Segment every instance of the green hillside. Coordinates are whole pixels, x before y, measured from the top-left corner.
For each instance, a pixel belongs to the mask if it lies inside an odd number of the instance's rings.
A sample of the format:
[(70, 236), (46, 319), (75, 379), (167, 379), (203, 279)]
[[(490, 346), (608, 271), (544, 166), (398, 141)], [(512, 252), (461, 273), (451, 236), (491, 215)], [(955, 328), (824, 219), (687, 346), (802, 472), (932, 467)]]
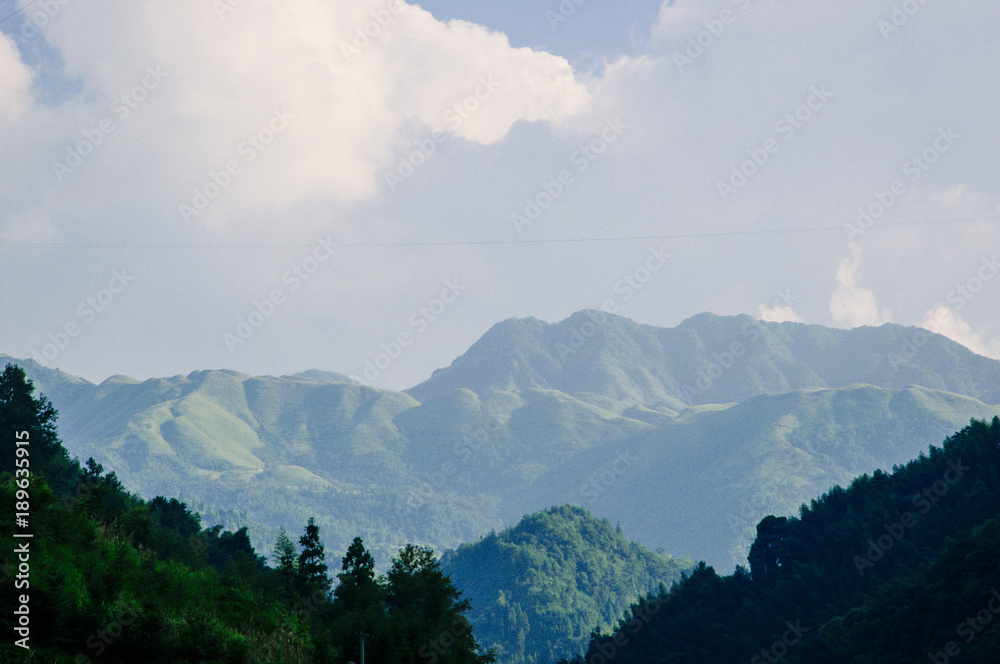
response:
[[(84, 467), (70, 457), (58, 438), (55, 409), (41, 397), (19, 367), (8, 365), (0, 376), (0, 531), (12, 545), (0, 552), (1, 596), (6, 609), (0, 620), (7, 637), (0, 645), (0, 661), (48, 664), (84, 664), (97, 661), (114, 664), (344, 664), (358, 658), (360, 628), (369, 634), (369, 650), (374, 660), (418, 664), (430, 650), (442, 664), (491, 664), (494, 655), (480, 650), (464, 615), (469, 609), (429, 548), (407, 545), (397, 552), (386, 575), (375, 576), (374, 559), (357, 538), (344, 555), (334, 590), (320, 529), (310, 518), (297, 545), (284, 535), (276, 543), (273, 570), (252, 548), (245, 529), (230, 533), (217, 526), (206, 530), (181, 501), (159, 497), (146, 501), (124, 490), (116, 476), (90, 459)], [(447, 644), (439, 643), (441, 633), (453, 634), (456, 624), (462, 628)]]
[[(742, 567), (728, 577), (701, 563), (689, 576), (658, 597), (656, 612), (649, 611), (649, 602), (634, 605), (611, 632), (596, 633), (583, 656), (574, 659), (574, 663), (605, 661), (627, 664), (660, 661), (681, 664), (721, 664), (781, 660), (806, 663), (899, 664), (918, 661), (997, 662), (1000, 602), (995, 596), (1000, 548), (996, 519), (1000, 513), (1000, 417), (989, 422), (976, 421), (925, 454), (888, 474), (881, 472), (856, 478), (847, 489), (837, 486), (800, 509), (798, 518), (768, 516), (757, 524), (757, 536), (749, 554), (749, 570)], [(961, 632), (961, 624), (972, 616), (978, 621)]]
[[(61, 410), (64, 436), (72, 453), (115, 468), (126, 487), (143, 495), (178, 494), (207, 518), (233, 529), (247, 526), (255, 546), (268, 547), (287, 519), (301, 521), (315, 514), (332, 544), (345, 546), (359, 534), (384, 561), (406, 540), (449, 549), (554, 504), (577, 504), (621, 525), (642, 543), (730, 568), (745, 560), (755, 523), (768, 513), (793, 514), (798, 504), (831, 485), (906, 460), (972, 418), (991, 418), (1000, 408), (989, 404), (1000, 384), (1000, 364), (929, 332), (894, 325), (841, 331), (810, 325), (764, 323), (748, 317), (696, 316), (669, 330), (641, 325), (623, 318), (582, 312), (554, 325), (531, 319), (499, 323), (450, 366), (406, 394), (359, 385), (338, 374), (316, 371), (281, 377), (253, 377), (229, 371), (208, 371), (144, 381), (115, 376), (98, 385), (27, 362), (27, 370)], [(652, 498), (635, 505), (623, 487), (641, 486)]]
[[(895, 391), (869, 386), (858, 386), (839, 389), (815, 389), (756, 397), (725, 409), (698, 412), (630, 442), (626, 449), (638, 461), (593, 501), (576, 501), (602, 514), (614, 514), (625, 529), (647, 543), (645, 535), (659, 529), (672, 535), (670, 542), (652, 542), (675, 553), (693, 555), (728, 570), (744, 562), (758, 522), (768, 514), (794, 515), (799, 505), (836, 484), (847, 484), (858, 475), (904, 463), (932, 444), (964, 426), (971, 418), (992, 419), (1000, 409), (967, 397), (920, 388)], [(635, 491), (645, 498), (635, 502)]]
[(562, 506), (524, 517), (518, 525), (445, 553), (441, 566), (463, 590), (473, 607), (468, 616), (477, 627), (476, 634), (485, 646), (494, 648), (502, 664), (545, 664), (583, 649), (593, 627), (607, 628), (628, 608), (629, 603), (679, 579), (681, 572), (691, 568), (691, 562), (659, 555), (623, 538), (622, 532), (578, 507)]

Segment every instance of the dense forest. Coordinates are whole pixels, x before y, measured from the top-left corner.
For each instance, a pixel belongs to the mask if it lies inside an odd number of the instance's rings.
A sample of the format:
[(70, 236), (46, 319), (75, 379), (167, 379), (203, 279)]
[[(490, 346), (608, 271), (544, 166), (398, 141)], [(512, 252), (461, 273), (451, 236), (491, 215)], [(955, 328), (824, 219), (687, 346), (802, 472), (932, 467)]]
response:
[(386, 575), (375, 574), (375, 559), (357, 538), (344, 555), (334, 590), (319, 529), (311, 519), (296, 544), (285, 533), (276, 541), (272, 568), (252, 548), (245, 530), (224, 533), (220, 527), (202, 528), (199, 517), (178, 500), (159, 497), (146, 501), (126, 491), (116, 477), (91, 459), (83, 466), (69, 457), (56, 432), (56, 411), (44, 397), (33, 396), (34, 387), (19, 367), (8, 365), (0, 378), (0, 439), (4, 448), (0, 469), (0, 532), (11, 545), (0, 554), (0, 573), (5, 611), (0, 621), (6, 637), (0, 647), (3, 662), (212, 663), (339, 663), (359, 660), (363, 640), (370, 661), (472, 664), (493, 662), (493, 654), (480, 651), (465, 614), (469, 609), (429, 548), (408, 545), (397, 553)]
[(637, 543), (626, 540), (620, 529), (578, 507), (565, 505), (527, 516), (517, 525), (445, 553), (441, 565), (473, 604), (468, 616), (476, 626), (477, 639), (497, 652), (498, 660), (506, 664), (548, 664), (583, 649), (594, 627), (610, 627), (635, 599), (680, 578), (681, 572), (691, 568), (692, 562), (654, 553)]
[(801, 508), (799, 518), (767, 517), (757, 525), (757, 537), (749, 553), (750, 569), (738, 568), (733, 575), (721, 576), (703, 563), (668, 590), (633, 606), (612, 632), (595, 632), (586, 654), (571, 661), (590, 664), (667, 662), (680, 664), (778, 661), (783, 658), (804, 663), (893, 664), (926, 660), (943, 664), (965, 651), (969, 662), (1000, 662), (1000, 630), (993, 618), (1000, 612), (999, 527), (995, 519), (1000, 509), (1000, 417), (989, 423), (977, 420), (928, 453), (888, 474), (880, 471), (857, 478), (847, 489), (837, 487)]

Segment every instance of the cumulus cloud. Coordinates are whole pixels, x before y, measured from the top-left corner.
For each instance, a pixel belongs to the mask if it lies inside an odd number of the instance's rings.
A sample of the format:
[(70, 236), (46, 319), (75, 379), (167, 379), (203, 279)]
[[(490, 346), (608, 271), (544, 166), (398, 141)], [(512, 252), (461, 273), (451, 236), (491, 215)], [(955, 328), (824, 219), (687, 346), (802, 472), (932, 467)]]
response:
[(30, 71), (21, 60), (20, 56), (13, 42), (4, 35), (0, 34), (0, 126), (16, 121), (22, 117), (29, 104), (29, 89), (31, 81)]
[[(157, 181), (158, 193), (182, 203), (234, 160), (242, 168), (223, 204), (237, 210), (290, 205), (318, 197), (346, 201), (364, 199), (375, 192), (378, 172), (402, 140), (439, 130), (482, 144), (497, 142), (519, 121), (559, 123), (584, 109), (590, 96), (565, 59), (526, 48), (512, 48), (506, 36), (464, 21), (440, 22), (419, 6), (381, 0), (330, 3), (318, 0), (279, 4), (249, 0), (220, 13), (226, 3), (180, 0), (170, 3), (128, 6), (104, 1), (83, 8), (68, 4), (43, 35), (64, 57), (67, 75), (80, 81), (84, 91), (60, 108), (49, 132), (55, 143), (78, 141), (82, 132), (110, 115), (116, 99), (143, 84), (150, 69), (163, 72), (155, 90), (146, 90), (128, 122), (119, 121), (117, 147), (101, 183), (113, 188), (142, 173)], [(0, 45), (0, 115), (15, 109), (19, 96), (6, 93), (24, 88), (24, 72), (7, 41)], [(292, 118), (283, 132), (259, 150), (246, 146), (249, 137), (272, 138), (268, 132), (276, 113)]]
[(880, 310), (873, 292), (859, 285), (859, 271), (861, 264), (861, 249), (857, 244), (851, 244), (852, 258), (841, 259), (836, 276), (838, 287), (831, 296), (829, 308), (836, 323), (854, 327), (868, 325), (879, 325), (889, 321), (891, 317), (891, 310)]
[(762, 304), (758, 306), (755, 316), (756, 318), (770, 322), (805, 322), (790, 306), (779, 303), (775, 303), (772, 307), (768, 307)]
[(925, 319), (921, 326), (933, 332), (941, 334), (966, 347), (978, 354), (993, 358), (1000, 359), (1000, 340), (986, 341), (982, 335), (972, 330), (970, 325), (958, 316), (954, 310), (942, 304), (938, 304), (925, 313)]

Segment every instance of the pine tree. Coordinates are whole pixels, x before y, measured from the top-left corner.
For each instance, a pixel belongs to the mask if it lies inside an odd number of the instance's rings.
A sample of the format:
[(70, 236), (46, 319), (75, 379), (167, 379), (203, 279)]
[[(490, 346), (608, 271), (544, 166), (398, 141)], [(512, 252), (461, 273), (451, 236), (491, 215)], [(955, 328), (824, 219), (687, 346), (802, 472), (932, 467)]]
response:
[(369, 658), (373, 661), (388, 661), (386, 654), (392, 637), (386, 630), (384, 578), (375, 576), (375, 558), (365, 549), (362, 538), (356, 536), (342, 560), (342, 570), (338, 575), (339, 583), (334, 592), (334, 618), (333, 632), (337, 647), (347, 658), (359, 661), (359, 636), (364, 634)]
[(342, 571), (338, 574), (339, 584), (334, 593), (347, 611), (363, 611), (375, 602), (376, 598), (375, 562), (373, 557), (365, 548), (361, 537), (356, 537), (348, 549), (342, 561)]
[(303, 596), (309, 596), (318, 590), (328, 594), (331, 586), (331, 582), (327, 574), (328, 566), (324, 563), (325, 558), (324, 547), (319, 537), (320, 529), (314, 522), (314, 518), (310, 517), (304, 533), (298, 540), (302, 548), (298, 561), (296, 579), (299, 592)]
[(288, 536), (284, 529), (282, 529), (275, 544), (272, 557), (276, 565), (276, 570), (281, 580), (282, 586), (290, 592), (293, 588), (297, 571), (297, 564), (296, 553), (294, 545)]

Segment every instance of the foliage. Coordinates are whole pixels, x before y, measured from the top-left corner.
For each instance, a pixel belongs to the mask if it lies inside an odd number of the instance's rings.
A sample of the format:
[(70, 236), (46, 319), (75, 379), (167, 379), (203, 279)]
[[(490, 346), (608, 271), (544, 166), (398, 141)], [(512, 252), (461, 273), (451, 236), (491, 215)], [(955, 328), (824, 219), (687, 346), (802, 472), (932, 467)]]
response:
[[(469, 610), (428, 549), (408, 547), (400, 553), (386, 582), (373, 578), (374, 562), (359, 539), (344, 560), (345, 575), (368, 584), (352, 601), (331, 593), (320, 528), (310, 518), (299, 540), (301, 553), (284, 532), (275, 544), (276, 571), (254, 552), (245, 528), (230, 533), (217, 526), (203, 530), (200, 518), (181, 501), (159, 497), (146, 501), (125, 491), (117, 477), (91, 458), (84, 467), (70, 459), (59, 440), (55, 426), (56, 412), (45, 398), (33, 396), (34, 387), (19, 368), (8, 366), (0, 378), (0, 442), (6, 455), (0, 478), (0, 537), (29, 546), (30, 572), (21, 574), (13, 546), (0, 551), (0, 599), (5, 607), (19, 607), (22, 595), (28, 597), (30, 651), (19, 647), (10, 637), (0, 644), (0, 662), (192, 664), (277, 664), (346, 663), (357, 635), (351, 628), (363, 624), (383, 650), (411, 644), (414, 650), (398, 661), (417, 662), (416, 647), (435, 638)], [(470, 629), (441, 652), (442, 663), (485, 664), (493, 658), (480, 654)], [(27, 491), (31, 540), (14, 540), (16, 503), (23, 500)], [(12, 636), (18, 617), (10, 609), (0, 616), (0, 629)], [(28, 454), (10, 452), (26, 430), (29, 434)], [(352, 621), (350, 613), (361, 611), (369, 622)]]
[(467, 594), (475, 608), (469, 613), (483, 642), (495, 648), (504, 664), (544, 664), (584, 648), (592, 627), (608, 627), (627, 609), (630, 602), (678, 579), (691, 562), (654, 554), (636, 543), (626, 541), (619, 529), (578, 507), (563, 506), (527, 516), (516, 526), (445, 554), (442, 565)]
[[(1000, 513), (1000, 417), (990, 423), (975, 421), (937, 448), (889, 474), (861, 475), (846, 489), (838, 487), (801, 508), (799, 518), (765, 518), (758, 526), (758, 536), (750, 552), (751, 567), (722, 578), (704, 563), (658, 598), (655, 615), (637, 603), (611, 634), (595, 633), (585, 656), (585, 661), (705, 663), (777, 659), (786, 654), (801, 662), (842, 662), (871, 663), (916, 661), (932, 649), (944, 647), (961, 616), (987, 601), (998, 580), (996, 562), (1000, 549), (994, 518)], [(996, 628), (971, 645), (968, 652), (984, 653), (982, 661), (996, 661)]]

